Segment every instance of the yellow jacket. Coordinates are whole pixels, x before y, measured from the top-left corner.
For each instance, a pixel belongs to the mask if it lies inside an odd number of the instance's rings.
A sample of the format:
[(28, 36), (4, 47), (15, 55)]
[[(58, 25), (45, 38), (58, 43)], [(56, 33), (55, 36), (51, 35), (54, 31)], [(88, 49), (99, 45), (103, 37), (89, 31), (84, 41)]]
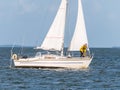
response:
[(87, 47), (86, 43), (85, 45), (83, 45), (80, 49), (81, 52), (86, 52), (87, 48)]

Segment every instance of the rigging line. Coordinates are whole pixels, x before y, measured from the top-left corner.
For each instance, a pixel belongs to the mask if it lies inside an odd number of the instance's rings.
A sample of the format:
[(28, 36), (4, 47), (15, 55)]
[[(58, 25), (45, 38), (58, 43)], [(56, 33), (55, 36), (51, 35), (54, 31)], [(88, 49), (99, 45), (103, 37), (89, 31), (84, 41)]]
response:
[(14, 50), (15, 43), (13, 43), (13, 44), (10, 51), (11, 55), (12, 58), (13, 52), (13, 48)]
[[(44, 34), (42, 30), (46, 31), (45, 36), (49, 28), (46, 29), (45, 27), (49, 26), (46, 24), (46, 21), (49, 21), (46, 19), (50, 18), (49, 14), (48, 13), (50, 9), (49, 5), (51, 5), (51, 3), (54, 3), (50, 1), (52, 0), (48, 0), (46, 6), (48, 6), (44, 8), (43, 6), (41, 10), (45, 12), (43, 15), (42, 14), (40, 25), (39, 23), (41, 30), (39, 31), (41, 31), (41, 35), (45, 35)], [(41, 41), (37, 40), (37, 46), (35, 47), (39, 47), (40, 46), (40, 42)], [(45, 39), (42, 39), (42, 43), (43, 41)], [(39, 34), (38, 36), (40, 37)], [(45, 2), (46, 2), (46, 1), (45, 0)], [(42, 27), (43, 28), (41, 28), (41, 27)]]
[(24, 38), (25, 34), (22, 38), (22, 42), (21, 46), (20, 55), (24, 54), (23, 53), (24, 48), (22, 47), (25, 45), (24, 42), (25, 39)]

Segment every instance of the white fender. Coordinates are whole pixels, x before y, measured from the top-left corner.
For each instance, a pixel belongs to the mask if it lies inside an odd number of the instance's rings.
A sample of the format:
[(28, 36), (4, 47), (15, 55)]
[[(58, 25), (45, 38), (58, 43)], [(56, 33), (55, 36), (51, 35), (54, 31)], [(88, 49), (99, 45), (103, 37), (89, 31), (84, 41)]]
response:
[(13, 60), (17, 60), (17, 54), (13, 54), (12, 57)]

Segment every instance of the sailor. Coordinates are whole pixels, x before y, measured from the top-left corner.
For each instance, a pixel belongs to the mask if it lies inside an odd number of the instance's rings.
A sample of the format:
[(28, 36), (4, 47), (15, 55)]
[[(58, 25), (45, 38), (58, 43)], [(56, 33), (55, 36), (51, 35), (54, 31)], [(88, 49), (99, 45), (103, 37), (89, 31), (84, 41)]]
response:
[(80, 49), (81, 57), (85, 57), (86, 55), (87, 48), (87, 44), (84, 44)]

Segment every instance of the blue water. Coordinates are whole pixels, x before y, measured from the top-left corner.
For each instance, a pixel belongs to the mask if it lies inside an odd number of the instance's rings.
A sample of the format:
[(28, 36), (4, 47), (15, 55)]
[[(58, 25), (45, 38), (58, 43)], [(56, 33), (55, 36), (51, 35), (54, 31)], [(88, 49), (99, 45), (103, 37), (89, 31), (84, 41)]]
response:
[[(106, 48), (94, 48), (90, 50), (94, 53), (94, 58), (91, 64), (89, 69), (78, 70), (62, 69), (51, 69), (45, 68), (47, 69), (23, 68), (11, 68), (9, 67), (10, 63), (10, 49), (12, 48), (2, 48), (1, 46), (0, 51), (0, 90), (120, 90), (120, 49)], [(23, 54), (34, 55), (36, 51), (31, 48), (23, 48), (22, 51), (26, 53)], [(21, 49), (17, 48), (15, 48), (14, 52), (21, 52)]]

